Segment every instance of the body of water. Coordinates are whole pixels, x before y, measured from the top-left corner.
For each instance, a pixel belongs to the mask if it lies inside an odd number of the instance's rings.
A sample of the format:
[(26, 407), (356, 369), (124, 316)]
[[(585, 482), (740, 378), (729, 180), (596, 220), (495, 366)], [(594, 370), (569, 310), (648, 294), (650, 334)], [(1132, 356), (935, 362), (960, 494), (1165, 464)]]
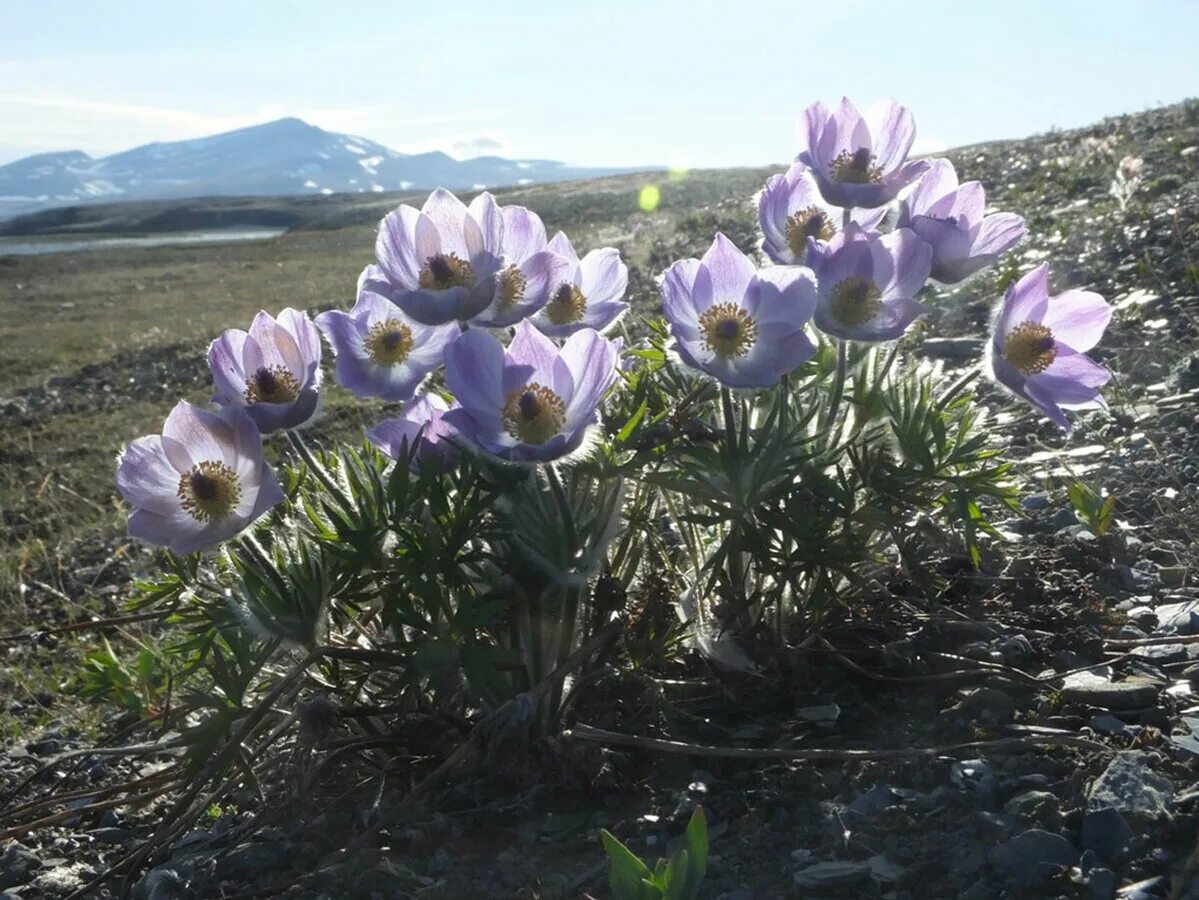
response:
[(287, 228), (237, 227), (235, 228), (165, 233), (142, 236), (65, 239), (51, 238), (18, 238), (0, 237), (0, 256), (13, 255), (34, 255), (124, 248), (169, 246), (270, 239), (287, 232)]

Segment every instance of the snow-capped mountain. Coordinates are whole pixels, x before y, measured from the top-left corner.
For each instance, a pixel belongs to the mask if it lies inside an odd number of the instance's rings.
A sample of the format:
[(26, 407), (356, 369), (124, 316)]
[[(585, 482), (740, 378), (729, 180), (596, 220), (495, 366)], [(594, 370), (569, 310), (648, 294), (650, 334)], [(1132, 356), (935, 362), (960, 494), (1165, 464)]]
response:
[(379, 192), (411, 189), (493, 187), (594, 177), (621, 171), (615, 169), (575, 168), (547, 160), (509, 160), (491, 156), (459, 160), (439, 152), (405, 155), (363, 138), (326, 131), (294, 117), (194, 140), (150, 144), (98, 159), (79, 151), (37, 154), (0, 167), (0, 219), (47, 208), (85, 203), (209, 196), (325, 194), (348, 192)]

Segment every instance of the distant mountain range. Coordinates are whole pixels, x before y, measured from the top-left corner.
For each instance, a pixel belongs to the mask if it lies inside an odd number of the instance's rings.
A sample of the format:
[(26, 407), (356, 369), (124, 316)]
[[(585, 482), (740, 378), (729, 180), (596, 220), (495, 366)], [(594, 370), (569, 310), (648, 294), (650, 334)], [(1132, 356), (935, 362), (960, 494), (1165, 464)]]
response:
[(97, 159), (81, 151), (35, 154), (0, 167), (0, 219), (44, 209), (88, 203), (212, 196), (266, 196), (394, 191), (432, 188), (477, 189), (598, 177), (631, 169), (579, 168), (548, 160), (510, 160), (490, 155), (461, 161), (441, 152), (403, 154), (363, 138), (323, 130), (296, 118), (285, 119), (193, 140), (150, 144)]

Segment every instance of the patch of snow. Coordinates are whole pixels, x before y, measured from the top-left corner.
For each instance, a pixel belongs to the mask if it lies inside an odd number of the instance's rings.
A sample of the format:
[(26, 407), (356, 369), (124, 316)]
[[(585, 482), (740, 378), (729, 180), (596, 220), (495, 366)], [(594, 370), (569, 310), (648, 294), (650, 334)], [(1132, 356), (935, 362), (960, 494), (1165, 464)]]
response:
[(533, 183), (531, 178), (521, 178), (516, 182), (520, 185), (527, 185)]
[(407, 190), (413, 187), (414, 183), (411, 181), (401, 180), (400, 185), (400, 190)]
[(322, 188), (319, 192), (323, 195), (330, 195), (334, 193), (333, 189), (327, 188)]
[(367, 152), (365, 149), (355, 144), (348, 142), (344, 142), (343, 147), (350, 152), (361, 156), (365, 156)]
[(89, 196), (102, 196), (114, 194), (121, 194), (125, 191), (110, 182), (102, 180), (85, 182), (81, 186), (82, 191)]
[(472, 185), (472, 190), (480, 190), (478, 191), (486, 190), (487, 185), (480, 183), (476, 183)]
[(370, 187), (371, 191), (376, 193), (380, 192), (384, 192), (385, 188), (377, 183), (372, 183)]
[(532, 164), (527, 162), (521, 162), (517, 161), (516, 164), (517, 168), (523, 170), (527, 170), (532, 168)]
[(303, 187), (308, 188), (317, 188), (319, 184), (310, 179), (303, 183)]
[(327, 153), (322, 151), (317, 151), (316, 156), (322, 159), (329, 160), (331, 156)]
[(357, 183), (357, 179), (348, 179), (348, 183), (352, 185), (356, 185)]
[(373, 175), (377, 174), (377, 167), (384, 157), (376, 155), (364, 158), (358, 160), (359, 165), (364, 169), (367, 174)]

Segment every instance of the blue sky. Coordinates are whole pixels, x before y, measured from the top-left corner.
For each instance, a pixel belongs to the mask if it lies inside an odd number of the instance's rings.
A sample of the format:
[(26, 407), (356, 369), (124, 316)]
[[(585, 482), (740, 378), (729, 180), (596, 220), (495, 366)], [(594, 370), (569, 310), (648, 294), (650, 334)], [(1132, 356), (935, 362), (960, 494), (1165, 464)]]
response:
[(1199, 95), (1199, 2), (1190, 0), (1006, 0), (1002, 3), (864, 0), (687, 2), (668, 0), (589, 2), (342, 0), (335, 2), (125, 0), (115, 3), (54, 0), (0, 0), (0, 163), (38, 151), (79, 148), (98, 156), (154, 140), (185, 139), (288, 115), (374, 139), (403, 152), (441, 148), (458, 156), (492, 153), (553, 158), (582, 164), (714, 166), (779, 162), (795, 155), (795, 117), (812, 100), (834, 101), (844, 93), (862, 104), (889, 94), (914, 109), (919, 129), (918, 148), (929, 151), (991, 138), (1016, 137)]

